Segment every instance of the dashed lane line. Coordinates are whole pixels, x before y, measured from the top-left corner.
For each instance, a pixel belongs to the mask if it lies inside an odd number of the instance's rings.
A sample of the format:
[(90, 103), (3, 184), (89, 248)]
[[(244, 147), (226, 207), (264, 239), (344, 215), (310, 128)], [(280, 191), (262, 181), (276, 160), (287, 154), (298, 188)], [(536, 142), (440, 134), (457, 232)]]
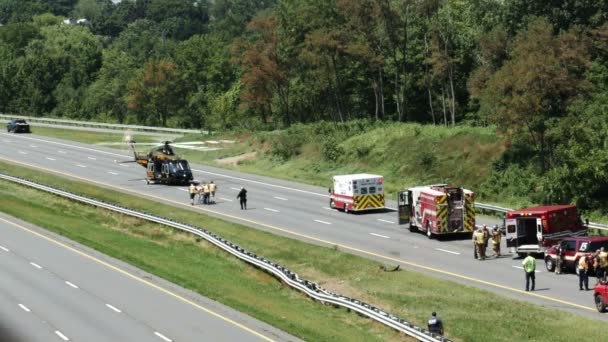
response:
[(276, 199), (278, 199), (284, 201), (288, 201), (288, 199), (286, 198), (275, 196), (273, 197)]
[(110, 304), (105, 304), (106, 306), (107, 307), (116, 312), (116, 313), (120, 313), (123, 312), (119, 309)]
[(66, 284), (71, 287), (76, 289), (80, 288), (78, 286), (68, 281), (65, 281)]
[(81, 164), (77, 164), (75, 165), (82, 168), (86, 168), (88, 166)]
[(269, 342), (274, 342), (274, 340), (240, 323), (202, 306), (182, 296), (153, 283), (147, 280), (108, 263), (68, 245), (26, 227), (0, 217), (0, 221), (4, 222), (10, 225), (32, 234), (83, 257), (93, 261), (125, 276), (157, 290), (184, 303), (188, 304), (200, 310), (229, 323), (262, 339)]
[(167, 342), (171, 342), (173, 341), (162, 334), (158, 332), (153, 333), (160, 338)]
[[(340, 243), (296, 232), (285, 228), (263, 223), (243, 217), (226, 213), (203, 207), (197, 207), (197, 209), (213, 214), (256, 225), (302, 238), (332, 246), (336, 246), (343, 249), (386, 260), (403, 264), (411, 267), (433, 272), (472, 282), (505, 290), (522, 295), (529, 296), (586, 310), (592, 311), (596, 311), (596, 307), (582, 305), (564, 300), (535, 293), (526, 292), (516, 288), (453, 272), (389, 256)], [(167, 202), (183, 207), (190, 207), (189, 203), (182, 202), (169, 199), (156, 195), (123, 188), (110, 184), (47, 168), (7, 158), (5, 158), (5, 161), (20, 165), (61, 175), (85, 181), (89, 183), (95, 184), (144, 197)]]
[(462, 254), (460, 252), (456, 252), (444, 249), (439, 248), (435, 248), (435, 250), (441, 251), (446, 253), (455, 254), (453, 255), (458, 255)]
[(10, 252), (11, 251), (7, 248), (3, 246), (0, 246), (0, 250), (1, 249), (6, 252)]
[(396, 222), (382, 219), (377, 219), (378, 221), (387, 223), (392, 224), (393, 224)]
[(53, 161), (57, 160), (55, 158), (47, 157), (46, 158), (48, 160)]
[(31, 312), (31, 310), (29, 308), (22, 304), (18, 304), (18, 306), (22, 309), (27, 312)]
[(275, 209), (269, 208), (265, 208), (263, 209), (271, 212), (279, 213), (278, 212), (280, 211)]
[(385, 239), (389, 239), (391, 238), (387, 236), (374, 233), (371, 233), (369, 234), (377, 237), (380, 237)]
[(57, 330), (56, 329), (55, 334), (58, 336), (63, 340), (65, 341), (69, 341), (69, 338), (62, 333), (61, 331)]
[(33, 262), (30, 262), (31, 265), (39, 269), (43, 269), (41, 268), (43, 267)]
[(315, 219), (314, 221), (320, 223), (327, 225), (331, 225), (332, 223), (320, 220)]

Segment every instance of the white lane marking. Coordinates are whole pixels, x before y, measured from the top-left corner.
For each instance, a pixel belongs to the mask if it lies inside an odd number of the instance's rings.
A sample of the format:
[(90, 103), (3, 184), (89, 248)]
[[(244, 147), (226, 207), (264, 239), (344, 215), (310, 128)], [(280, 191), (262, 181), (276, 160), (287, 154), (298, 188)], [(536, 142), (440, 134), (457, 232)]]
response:
[(155, 332), (154, 334), (162, 339), (167, 342), (172, 342), (172, 340), (170, 339), (158, 332)]
[(382, 219), (378, 219), (378, 221), (384, 222), (387, 223), (393, 224), (396, 222)]
[(242, 189), (238, 188), (231, 187), (231, 189), (239, 191)]
[(33, 148), (37, 148), (37, 145), (32, 144), (28, 145)]
[(461, 253), (452, 251), (439, 248), (435, 248), (435, 250), (441, 251), (447, 253), (453, 254), (456, 255), (461, 255), (459, 254)]
[(109, 304), (105, 304), (107, 307), (114, 311), (118, 313), (119, 313), (123, 312), (119, 309)]
[(57, 331), (56, 329), (55, 334), (65, 341), (69, 341), (69, 338), (62, 333), (58, 330)]
[(55, 161), (56, 159), (50, 157), (46, 157), (46, 159), (51, 161)]
[(181, 188), (177, 190), (188, 192), (189, 192), (189, 189), (185, 189)]
[(0, 249), (5, 250), (3, 251), (8, 252), (11, 251), (7, 248), (3, 246), (0, 246)]
[(67, 152), (62, 150), (58, 150), (58, 153), (63, 154), (67, 154)]
[[(512, 265), (512, 267), (520, 269), (524, 270), (522, 269), (525, 269), (521, 266)], [(539, 270), (535, 270), (535, 273), (541, 273), (543, 272)]]
[(387, 239), (390, 239), (390, 237), (374, 233), (370, 233), (370, 235), (371, 235)]
[(226, 198), (220, 197), (220, 199), (228, 202), (233, 202), (233, 200), (232, 199), (228, 199)]
[(17, 151), (21, 154), (27, 155), (26, 154), (28, 153), (24, 151)]
[(313, 221), (320, 223), (328, 225), (331, 225), (332, 223), (324, 221), (314, 219), (316, 220)]
[(31, 310), (24, 305), (22, 304), (18, 304), (20, 308), (21, 307), (24, 311), (28, 312), (31, 312)]
[(118, 165), (124, 167), (129, 167), (129, 165), (123, 163), (119, 163)]
[(88, 166), (80, 164), (76, 164), (76, 166), (83, 168), (86, 168)]
[(41, 268), (43, 267), (33, 262), (30, 262), (31, 265), (39, 269), (43, 269)]
[(325, 197), (329, 197), (329, 195), (303, 190), (272, 184), (239, 177), (231, 176), (219, 173), (212, 172), (195, 169), (193, 171), (227, 178), (239, 180), (271, 187), (298, 192), (319, 196)]
[(112, 171), (108, 171), (108, 173), (114, 175), (118, 175), (118, 173)]
[(330, 210), (332, 210), (332, 208), (328, 207), (323, 207), (323, 209)]
[(80, 288), (76, 285), (68, 281), (65, 281), (66, 284), (76, 289)]
[(285, 201), (288, 201), (288, 199), (282, 197), (278, 197), (276, 196), (273, 198)]
[(94, 157), (90, 157), (89, 155), (88, 159), (92, 160), (96, 160), (96, 158)]
[(269, 211), (274, 212), (278, 212), (280, 211), (275, 209), (269, 208), (265, 208), (263, 209)]

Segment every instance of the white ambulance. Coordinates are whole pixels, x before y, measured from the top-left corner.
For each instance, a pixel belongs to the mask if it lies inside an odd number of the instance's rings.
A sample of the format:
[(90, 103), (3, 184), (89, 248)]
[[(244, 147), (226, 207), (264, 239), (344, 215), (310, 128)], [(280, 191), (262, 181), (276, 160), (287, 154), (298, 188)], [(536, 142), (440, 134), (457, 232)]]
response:
[(361, 174), (354, 174), (350, 175), (341, 175), (333, 177), (333, 189), (329, 189), (330, 197), (330, 207), (333, 209), (340, 209), (346, 212), (353, 211), (360, 211), (377, 209), (381, 209), (385, 208), (383, 178), (381, 175)]

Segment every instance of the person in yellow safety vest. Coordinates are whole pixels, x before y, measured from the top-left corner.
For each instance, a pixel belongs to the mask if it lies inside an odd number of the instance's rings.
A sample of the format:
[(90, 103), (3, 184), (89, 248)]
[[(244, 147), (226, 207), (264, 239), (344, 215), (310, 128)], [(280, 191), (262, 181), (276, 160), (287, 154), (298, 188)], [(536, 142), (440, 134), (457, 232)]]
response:
[(583, 291), (583, 285), (584, 283), (585, 290), (589, 290), (588, 283), (588, 279), (589, 261), (588, 257), (584, 256), (582, 256), (579, 260), (577, 268), (578, 268), (579, 280), (579, 289)]
[(194, 205), (194, 199), (197, 191), (195, 185), (192, 183), (191, 183), (189, 188), (189, 192), (191, 203), (191, 205)]
[(209, 186), (208, 184), (204, 184), (203, 187), (203, 203), (205, 204), (209, 204), (209, 199), (210, 193)]
[(486, 225), (485, 224), (482, 226), (482, 230), (484, 234), (484, 251), (487, 250), (488, 244), (491, 237), (491, 234)]
[(500, 246), (502, 234), (497, 225), (496, 224), (493, 228), (492, 235), (492, 240), (494, 255), (496, 257), (500, 257)]
[(216, 185), (212, 180), (209, 185), (210, 197), (210, 203), (216, 204), (215, 203), (215, 193), (217, 189), (217, 187)]
[(474, 232), (473, 237), (473, 242), (474, 242), (477, 254), (479, 260), (485, 260), (485, 245), (486, 241), (485, 239), (485, 235), (482, 229), (480, 228)]
[[(536, 259), (529, 253), (527, 253), (527, 257), (523, 260), (522, 265), (524, 269), (526, 277), (526, 286), (525, 291), (529, 291), (529, 289), (534, 292), (535, 286), (535, 279)], [(530, 283), (530, 279), (531, 281), (531, 288), (529, 287)]]
[(605, 281), (608, 268), (608, 252), (606, 252), (605, 247), (601, 247), (599, 255), (602, 278), (601, 281)]

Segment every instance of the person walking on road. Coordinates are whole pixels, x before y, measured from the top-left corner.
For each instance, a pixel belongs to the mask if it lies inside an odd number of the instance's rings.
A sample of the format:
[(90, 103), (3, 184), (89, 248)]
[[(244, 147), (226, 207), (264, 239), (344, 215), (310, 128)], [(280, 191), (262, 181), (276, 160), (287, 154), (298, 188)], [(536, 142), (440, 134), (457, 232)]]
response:
[(476, 254), (479, 260), (485, 260), (485, 246), (487, 242), (486, 240), (485, 242), (485, 235), (482, 229), (480, 227), (473, 235), (473, 241), (475, 245), (476, 250)]
[(484, 224), (482, 229), (484, 236), (484, 258), (485, 256), (485, 252), (487, 249), (489, 240), (490, 240), (491, 235), (486, 225)]
[(205, 183), (203, 186), (203, 203), (207, 205), (209, 204), (209, 199), (210, 195), (209, 184)]
[(196, 195), (197, 192), (196, 187), (194, 184), (195, 183), (191, 183), (189, 187), (189, 194), (191, 202), (191, 205), (194, 205), (194, 199)]
[(500, 246), (502, 234), (497, 225), (494, 225), (492, 233), (492, 240), (494, 255), (494, 257), (500, 257)]
[(215, 193), (217, 189), (217, 186), (212, 180), (209, 185), (210, 197), (210, 203), (215, 204)]
[(603, 283), (606, 279), (606, 274), (608, 270), (608, 251), (607, 253), (605, 247), (602, 246), (600, 250), (599, 257), (599, 268), (602, 276), (598, 276), (598, 279)]
[(441, 319), (437, 318), (436, 312), (432, 312), (432, 316), (431, 317), (428, 321), (427, 327), (428, 327), (429, 332), (436, 334), (443, 335), (443, 327)]
[[(529, 253), (527, 253), (527, 257), (523, 260), (522, 265), (524, 269), (525, 273), (526, 281), (526, 286), (525, 291), (534, 291), (535, 287), (535, 279), (536, 259)], [(531, 282), (531, 288), (530, 285), (530, 280)]]
[(237, 195), (236, 199), (240, 199), (240, 202), (241, 210), (247, 210), (247, 190), (243, 187), (241, 187), (241, 189)]
[(589, 290), (588, 281), (589, 260), (588, 257), (584, 256), (579, 259), (578, 265), (579, 283), (579, 289), (583, 291), (583, 284), (585, 289), (585, 290)]

